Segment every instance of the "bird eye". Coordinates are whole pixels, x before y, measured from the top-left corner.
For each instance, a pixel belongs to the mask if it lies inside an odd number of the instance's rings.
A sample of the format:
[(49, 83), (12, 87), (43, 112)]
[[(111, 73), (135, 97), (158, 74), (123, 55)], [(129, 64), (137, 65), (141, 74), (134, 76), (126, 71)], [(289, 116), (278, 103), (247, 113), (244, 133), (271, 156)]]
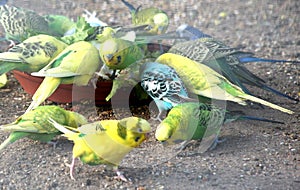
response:
[(138, 142), (140, 139), (140, 137), (136, 137), (135, 140), (135, 142)]
[(117, 61), (120, 62), (121, 62), (121, 56), (117, 56)]

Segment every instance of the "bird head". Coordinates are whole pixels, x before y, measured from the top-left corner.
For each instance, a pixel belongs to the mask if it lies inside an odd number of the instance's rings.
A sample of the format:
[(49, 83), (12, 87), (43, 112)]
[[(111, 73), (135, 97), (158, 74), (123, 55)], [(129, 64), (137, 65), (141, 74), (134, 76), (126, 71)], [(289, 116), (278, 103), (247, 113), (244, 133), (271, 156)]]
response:
[(159, 13), (155, 15), (154, 14), (153, 20), (154, 24), (154, 28), (151, 30), (156, 31), (156, 34), (161, 34), (165, 33), (166, 29), (167, 30), (169, 23), (169, 19), (166, 13)]
[(155, 132), (155, 137), (156, 139), (164, 144), (168, 144), (167, 142), (172, 136), (174, 132), (174, 127), (170, 127), (169, 123), (163, 122), (160, 123)]
[(101, 45), (100, 52), (101, 58), (104, 63), (110, 68), (112, 68), (117, 65), (121, 63), (122, 61), (123, 56), (122, 55), (122, 48), (120, 48), (118, 43), (117, 40), (112, 38), (107, 40)]
[(111, 38), (115, 35), (116, 31), (113, 28), (109, 27), (104, 27), (100, 34), (99, 33), (96, 37), (96, 39), (99, 43), (103, 43), (106, 39), (110, 39)]
[(151, 127), (148, 121), (145, 120), (141, 118), (135, 117), (129, 117), (121, 120), (120, 120), (119, 124), (120, 128), (121, 126), (125, 128), (126, 130), (126, 135), (123, 136), (128, 140), (128, 145), (135, 147), (139, 145), (145, 140), (147, 135), (145, 135), (151, 131)]

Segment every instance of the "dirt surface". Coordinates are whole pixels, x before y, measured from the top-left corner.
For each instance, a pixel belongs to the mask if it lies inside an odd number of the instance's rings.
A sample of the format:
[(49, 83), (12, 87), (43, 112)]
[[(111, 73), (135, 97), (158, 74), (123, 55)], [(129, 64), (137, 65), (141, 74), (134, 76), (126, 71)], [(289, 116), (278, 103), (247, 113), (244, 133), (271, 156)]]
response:
[[(244, 111), (249, 115), (259, 116), (284, 121), (284, 125), (247, 121), (236, 122), (223, 126), (220, 137), (228, 139), (213, 150), (198, 155), (196, 146), (192, 146), (167, 162), (160, 163), (164, 160), (172, 157), (174, 152), (173, 147), (164, 147), (157, 142), (151, 139), (127, 156), (120, 165), (120, 169), (131, 182), (126, 183), (113, 179), (114, 172), (105, 170), (105, 166), (88, 166), (78, 162), (75, 173), (76, 181), (70, 180), (68, 167), (64, 163), (70, 163), (71, 157), (72, 143), (61, 137), (57, 138), (58, 144), (56, 149), (49, 145), (26, 139), (18, 141), (0, 153), (0, 189), (148, 189), (300, 189), (300, 109), (299, 104), (256, 88), (250, 88), (258, 96), (295, 111), (295, 115), (289, 115), (267, 108), (263, 108), (256, 106), (234, 107)], [(300, 60), (300, 1), (294, 0), (268, 0), (260, 1), (250, 0), (244, 1), (238, 0), (178, 1), (151, 1), (147, 0), (142, 3), (142, 7), (156, 6), (166, 11), (170, 17), (170, 30), (183, 23), (187, 23), (200, 28), (205, 32), (224, 41), (234, 47), (241, 46), (247, 51), (255, 52), (259, 56), (281, 59)], [(97, 11), (99, 17), (110, 24), (130, 24), (130, 16), (128, 10), (118, 1), (107, 0), (71, 1), (39, 1), (33, 0), (29, 1), (13, 0), (10, 4), (35, 10), (40, 14), (57, 13), (75, 18), (85, 9)], [(299, 99), (300, 85), (300, 65), (278, 63), (274, 64), (264, 63), (253, 63), (246, 65), (250, 70), (267, 81), (269, 85)], [(4, 88), (0, 89), (0, 124), (5, 124), (13, 121), (22, 114), (30, 103), (31, 97), (25, 93), (11, 73), (9, 73), (9, 84)], [(99, 119), (114, 117), (113, 113), (107, 108), (99, 108)], [(134, 108), (134, 112), (145, 118), (149, 118), (148, 108), (146, 106), (139, 108)], [(8, 133), (0, 133), (1, 142), (7, 137)], [(122, 116), (122, 112), (129, 113), (128, 109), (115, 110)], [(129, 1), (135, 5), (139, 5), (139, 1)], [(2, 49), (8, 44), (2, 43)], [(70, 105), (60, 105), (70, 108)], [(79, 110), (83, 112), (88, 110)]]

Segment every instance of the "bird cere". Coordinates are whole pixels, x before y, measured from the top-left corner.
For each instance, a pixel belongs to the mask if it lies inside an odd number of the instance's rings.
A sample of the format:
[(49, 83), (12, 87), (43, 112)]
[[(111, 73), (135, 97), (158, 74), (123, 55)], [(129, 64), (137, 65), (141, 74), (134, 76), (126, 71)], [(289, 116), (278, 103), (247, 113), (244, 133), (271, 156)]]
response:
[[(43, 81), (32, 97), (32, 101), (23, 115), (19, 116), (14, 122), (0, 126), (0, 131), (10, 133), (8, 137), (0, 146), (0, 151), (16, 141), (25, 137), (42, 142), (51, 142), (57, 136), (61, 135), (74, 142), (70, 172), (70, 178), (75, 179), (74, 171), (75, 161), (78, 157), (83, 163), (90, 165), (106, 165), (116, 172), (115, 178), (125, 182), (129, 180), (117, 169), (123, 158), (131, 151), (147, 141), (148, 134), (152, 133), (157, 143), (164, 145), (180, 144), (180, 151), (184, 150), (188, 143), (212, 137), (211, 143), (203, 151), (214, 149), (220, 141), (218, 137), (224, 124), (239, 120), (252, 120), (277, 124), (285, 124), (279, 121), (253, 116), (245, 115), (242, 111), (238, 112), (231, 110), (225, 106), (227, 101), (232, 103), (250, 107), (252, 102), (283, 112), (282, 114), (293, 114), (294, 111), (266, 100), (266, 97), (257, 97), (255, 91), (248, 89), (247, 84), (273, 93), (286, 99), (299, 102), (298, 99), (267, 85), (264, 80), (246, 68), (245, 63), (260, 62), (300, 64), (296, 61), (259, 58), (252, 53), (232, 47), (192, 26), (184, 24), (177, 27), (177, 31), (168, 31), (169, 21), (168, 15), (164, 11), (154, 7), (147, 8), (135, 7), (125, 0), (120, 1), (128, 8), (132, 18), (131, 25), (127, 26), (111, 26), (97, 18), (96, 14), (85, 11), (84, 16), (79, 16), (76, 22), (62, 15), (46, 15), (42, 16), (35, 12), (7, 4), (7, 0), (0, 3), (0, 22), (5, 31), (5, 39), (11, 42), (7, 51), (0, 53), (0, 89), (8, 82), (6, 73), (15, 70), (28, 73), (33, 76), (44, 77)], [(110, 119), (93, 122), (81, 114), (63, 108), (58, 105), (43, 105), (44, 101), (59, 88), (60, 84), (72, 84), (80, 86), (95, 85), (95, 80), (113, 80), (112, 90), (105, 100), (110, 100), (122, 87), (138, 85), (138, 98), (151, 97), (158, 109), (158, 115), (149, 119), (133, 116), (120, 119)], [(158, 45), (154, 52), (148, 45), (153, 43)], [(169, 46), (168, 51), (162, 46)], [(154, 126), (156, 122), (160, 123)]]

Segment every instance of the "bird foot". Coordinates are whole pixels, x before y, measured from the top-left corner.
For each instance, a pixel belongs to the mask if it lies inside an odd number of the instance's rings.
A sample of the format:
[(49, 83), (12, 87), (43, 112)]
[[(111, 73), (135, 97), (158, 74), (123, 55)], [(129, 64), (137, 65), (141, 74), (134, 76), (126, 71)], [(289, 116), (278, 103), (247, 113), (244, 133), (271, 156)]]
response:
[(98, 78), (97, 77), (93, 77), (90, 81), (90, 83), (93, 87), (95, 90), (97, 87)]
[(51, 140), (52, 141), (47, 142), (47, 144), (52, 145), (55, 150), (56, 148), (56, 147), (58, 143), (59, 142), (55, 141)]
[(16, 44), (13, 40), (9, 40), (10, 43), (7, 49), (8, 50), (15, 46), (16, 46)]
[(162, 121), (163, 120), (159, 117), (151, 117), (150, 120), (155, 121), (157, 121), (161, 123)]
[(217, 144), (218, 144), (222, 143), (226, 141), (226, 138), (222, 139), (219, 139), (217, 136), (215, 140), (208, 150), (210, 151), (216, 148)]
[(176, 151), (177, 149), (177, 154), (178, 154), (187, 147), (187, 145), (191, 144), (192, 141), (186, 141), (188, 140), (181, 142), (179, 146), (180, 147), (175, 148)]
[(123, 172), (117, 171), (116, 172), (117, 176), (114, 176), (114, 179), (120, 180), (126, 182), (128, 182), (128, 179), (121, 173)]
[(75, 157), (74, 159), (73, 157), (72, 162), (71, 164), (67, 163), (67, 161), (64, 162), (66, 166), (70, 168), (70, 178), (75, 181), (74, 174), (75, 161)]

